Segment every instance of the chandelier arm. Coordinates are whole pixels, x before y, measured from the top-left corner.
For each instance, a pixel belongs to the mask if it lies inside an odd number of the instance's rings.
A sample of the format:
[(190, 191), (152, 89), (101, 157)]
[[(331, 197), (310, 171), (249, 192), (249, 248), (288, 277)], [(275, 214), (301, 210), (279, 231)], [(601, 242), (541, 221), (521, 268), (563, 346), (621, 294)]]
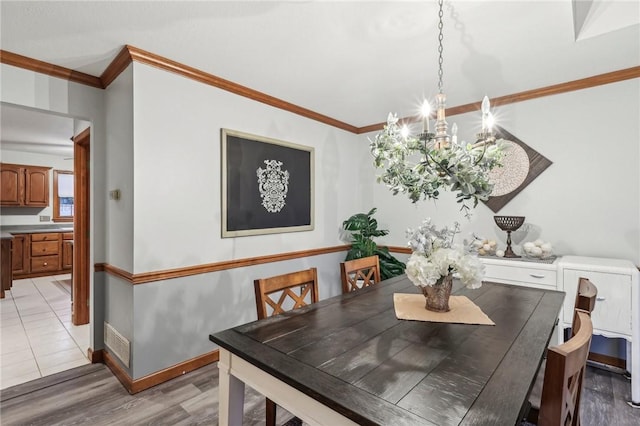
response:
[(445, 168), (430, 155), (428, 151), (427, 150), (425, 158), (425, 160), (429, 165), (429, 159), (431, 159), (431, 162), (436, 165), (435, 166), (434, 168), (436, 168), (445, 173), (445, 174), (450, 177), (454, 177), (453, 176), (451, 172), (448, 168)]
[(487, 142), (483, 143), (483, 149), (481, 154), (478, 159), (474, 162), (474, 166), (477, 166), (482, 160), (483, 159), (486, 152)]

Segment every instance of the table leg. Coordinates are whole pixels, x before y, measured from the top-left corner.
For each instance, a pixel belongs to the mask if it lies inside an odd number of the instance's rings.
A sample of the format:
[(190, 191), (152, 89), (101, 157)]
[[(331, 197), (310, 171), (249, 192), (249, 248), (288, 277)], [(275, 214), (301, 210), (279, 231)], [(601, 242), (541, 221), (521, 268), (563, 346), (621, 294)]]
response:
[(220, 358), (218, 363), (219, 373), (219, 426), (240, 425), (243, 423), (244, 389), (244, 382), (243, 382), (231, 374), (231, 361), (232, 357), (231, 353), (224, 349), (219, 349)]

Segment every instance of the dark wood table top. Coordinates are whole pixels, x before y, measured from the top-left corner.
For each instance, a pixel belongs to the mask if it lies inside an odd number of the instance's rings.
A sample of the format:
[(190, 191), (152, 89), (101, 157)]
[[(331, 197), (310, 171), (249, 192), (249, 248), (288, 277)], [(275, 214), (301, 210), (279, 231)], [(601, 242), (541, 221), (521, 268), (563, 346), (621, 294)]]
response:
[(516, 423), (549, 341), (564, 298), (563, 292), (489, 283), (470, 291), (454, 281), (454, 293), (472, 299), (497, 325), (487, 326), (397, 320), (393, 305), (393, 293), (414, 293), (419, 291), (404, 275), (356, 292), (331, 298), (298, 310), (210, 335), (210, 340), (307, 395), (360, 424), (402, 425), (407, 424), (445, 425), (472, 424), (512, 425)]

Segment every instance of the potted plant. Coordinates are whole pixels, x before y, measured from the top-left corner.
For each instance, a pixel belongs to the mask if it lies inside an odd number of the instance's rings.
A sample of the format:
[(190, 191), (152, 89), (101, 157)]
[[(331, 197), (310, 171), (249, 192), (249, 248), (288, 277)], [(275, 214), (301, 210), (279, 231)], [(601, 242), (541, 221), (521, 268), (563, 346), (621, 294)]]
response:
[(359, 213), (353, 215), (343, 222), (343, 228), (351, 234), (351, 247), (347, 253), (346, 260), (351, 260), (376, 255), (378, 255), (379, 259), (381, 279), (387, 279), (404, 273), (405, 269), (405, 264), (390, 254), (387, 247), (378, 247), (373, 238), (387, 235), (389, 230), (379, 230), (377, 220), (372, 217), (377, 209), (373, 208), (367, 213)]

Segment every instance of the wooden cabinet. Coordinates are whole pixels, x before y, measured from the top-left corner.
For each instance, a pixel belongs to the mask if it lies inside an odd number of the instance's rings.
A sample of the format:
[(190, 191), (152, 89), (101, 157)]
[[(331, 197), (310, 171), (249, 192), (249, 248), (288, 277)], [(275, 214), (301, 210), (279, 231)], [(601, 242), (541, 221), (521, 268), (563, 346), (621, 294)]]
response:
[[(559, 264), (559, 290), (563, 290), (567, 294), (560, 319), (562, 327), (567, 328), (571, 327), (570, 313), (579, 277), (587, 278), (595, 284), (598, 290), (596, 304), (591, 316), (593, 322), (594, 334), (609, 337), (624, 338), (627, 343), (626, 367), (631, 374), (631, 385), (632, 401), (640, 401), (640, 272), (632, 262), (626, 260), (575, 256), (564, 256)], [(566, 302), (571, 299), (571, 303)]]
[(29, 271), (29, 242), (30, 244), (29, 234), (14, 234), (12, 242), (12, 271), (14, 276), (16, 275), (27, 274)]
[(73, 233), (62, 233), (62, 269), (72, 269), (73, 259)]
[(0, 164), (0, 180), (1, 184), (0, 199), (0, 204), (3, 206), (20, 206), (22, 201), (24, 198), (24, 174), (22, 166), (10, 164)]
[(70, 249), (70, 244), (73, 238), (73, 233), (51, 232), (44, 233), (20, 234), (14, 234), (12, 268), (14, 278), (23, 278), (67, 273), (71, 271), (73, 261)]
[(548, 263), (520, 260), (512, 260), (501, 258), (488, 258), (479, 257), (485, 266), (485, 281), (503, 283), (531, 287), (556, 290), (557, 286), (557, 269), (556, 262)]
[(4, 206), (25, 207), (45, 207), (49, 206), (49, 167), (10, 164), (6, 163), (0, 163), (0, 205)]
[(31, 253), (30, 273), (37, 274), (47, 272), (53, 272), (61, 270), (61, 233), (39, 233), (37, 234), (31, 234)]
[(10, 235), (4, 236), (3, 234), (0, 244), (0, 298), (5, 298), (5, 291), (10, 290), (12, 283), (11, 256), (11, 249), (12, 239)]

